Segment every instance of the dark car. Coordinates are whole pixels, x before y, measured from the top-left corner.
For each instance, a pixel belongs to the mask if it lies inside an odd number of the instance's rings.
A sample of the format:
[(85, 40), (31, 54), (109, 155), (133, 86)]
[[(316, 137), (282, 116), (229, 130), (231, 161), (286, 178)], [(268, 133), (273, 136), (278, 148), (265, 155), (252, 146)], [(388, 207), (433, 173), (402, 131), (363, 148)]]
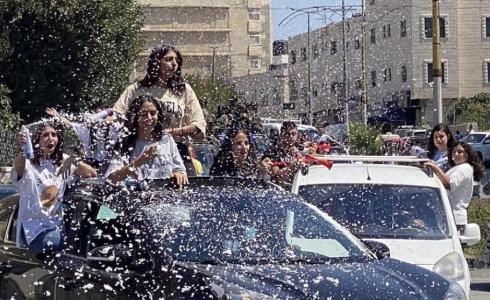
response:
[(17, 195), (0, 202), (0, 256), (1, 268), (0, 297), (5, 299), (29, 297), (41, 299), (139, 299), (144, 298), (185, 299), (445, 299), (449, 297), (464, 297), (464, 292), (458, 286), (427, 270), (385, 257), (382, 245), (374, 243), (370, 244), (377, 256), (345, 229), (315, 207), (300, 201), (298, 197), (268, 185), (241, 179), (207, 178), (191, 178), (192, 184), (184, 189), (173, 189), (160, 182), (150, 184), (145, 191), (131, 191), (125, 188), (108, 192), (104, 183), (85, 181), (68, 190), (65, 198), (67, 241), (67, 250), (42, 257), (30, 257), (25, 248), (15, 248)]

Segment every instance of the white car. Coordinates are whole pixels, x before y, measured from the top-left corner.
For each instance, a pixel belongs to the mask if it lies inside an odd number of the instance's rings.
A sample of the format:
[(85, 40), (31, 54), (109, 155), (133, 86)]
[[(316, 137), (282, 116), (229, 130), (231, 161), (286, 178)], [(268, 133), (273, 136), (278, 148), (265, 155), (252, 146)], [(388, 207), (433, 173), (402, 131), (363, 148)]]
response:
[[(300, 195), (308, 202), (318, 207), (348, 228), (353, 234), (362, 239), (378, 241), (389, 247), (391, 257), (432, 270), (446, 278), (458, 282), (465, 291), (468, 299), (470, 287), (470, 275), (468, 265), (464, 257), (461, 244), (474, 245), (480, 240), (480, 232), (478, 224), (468, 224), (463, 235), (458, 234), (446, 191), (438, 177), (416, 166), (397, 165), (392, 162), (387, 163), (388, 157), (377, 157), (331, 156), (331, 160), (343, 160), (345, 163), (335, 162), (330, 170), (323, 166), (311, 166), (307, 171), (297, 172), (292, 187), (292, 192)], [(390, 160), (408, 160), (416, 162), (421, 161), (413, 158), (407, 159), (394, 157)], [(385, 163), (372, 163), (377, 160)], [(365, 162), (350, 163), (358, 160)]]

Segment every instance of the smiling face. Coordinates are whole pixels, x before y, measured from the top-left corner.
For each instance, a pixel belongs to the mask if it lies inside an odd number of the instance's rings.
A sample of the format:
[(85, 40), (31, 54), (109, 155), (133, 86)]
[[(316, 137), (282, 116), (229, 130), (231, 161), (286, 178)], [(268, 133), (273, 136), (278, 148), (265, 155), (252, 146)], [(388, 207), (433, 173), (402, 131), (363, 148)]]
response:
[(467, 162), (468, 156), (464, 149), (461, 145), (456, 145), (452, 150), (452, 159), (455, 165), (458, 165)]
[(140, 108), (138, 112), (138, 128), (140, 129), (152, 131), (155, 126), (157, 125), (158, 117), (158, 111), (156, 106), (150, 101), (144, 101)]
[(433, 137), (434, 145), (436, 146), (438, 150), (443, 151), (447, 150), (447, 146), (448, 138), (447, 133), (441, 130), (442, 131), (435, 132)]
[(169, 78), (173, 76), (176, 72), (178, 68), (177, 55), (174, 51), (170, 50), (168, 53), (163, 56), (163, 57), (160, 61), (160, 73), (159, 75), (162, 80), (165, 81)]
[(43, 129), (43, 130), (40, 136), (39, 143), (39, 148), (41, 152), (44, 157), (48, 157), (53, 154), (58, 144), (58, 135), (56, 131), (53, 127), (47, 126)]
[(249, 140), (246, 134), (242, 132), (240, 132), (235, 135), (232, 148), (232, 153), (234, 157), (240, 160), (245, 160), (250, 150), (250, 145)]

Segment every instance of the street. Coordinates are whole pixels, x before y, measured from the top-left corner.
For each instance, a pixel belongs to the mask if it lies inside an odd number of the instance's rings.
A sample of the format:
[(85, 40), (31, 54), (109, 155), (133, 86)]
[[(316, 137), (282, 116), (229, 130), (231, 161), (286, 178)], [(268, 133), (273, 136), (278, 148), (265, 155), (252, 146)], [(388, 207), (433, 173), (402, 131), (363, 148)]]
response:
[(490, 299), (490, 271), (489, 267), (484, 269), (470, 269), (471, 277), (471, 285), (470, 300), (484, 300)]

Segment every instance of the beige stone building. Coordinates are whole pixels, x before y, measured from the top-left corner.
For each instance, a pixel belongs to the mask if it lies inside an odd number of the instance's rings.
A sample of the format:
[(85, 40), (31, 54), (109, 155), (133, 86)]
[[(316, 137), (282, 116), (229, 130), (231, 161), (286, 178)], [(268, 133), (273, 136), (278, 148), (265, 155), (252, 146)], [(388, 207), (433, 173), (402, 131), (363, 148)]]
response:
[(181, 51), (184, 57), (184, 73), (212, 74), (213, 70), (213, 62), (216, 77), (222, 76), (226, 77), (247, 75), (266, 71), (270, 63), (271, 51), (270, 0), (138, 0), (144, 7), (144, 13), (145, 17), (143, 31), (145, 43), (145, 51), (141, 53), (136, 67), (137, 75), (144, 74), (147, 56), (152, 48), (162, 43), (174, 45)]
[[(413, 117), (416, 122), (434, 124), (434, 106), (432, 100), (432, 1), (380, 0), (368, 0), (367, 4), (366, 21), (366, 40), (367, 80), (369, 107), (372, 112), (391, 100), (402, 107), (412, 107)], [(458, 97), (469, 97), (481, 92), (490, 92), (490, 0), (469, 0), (465, 1), (443, 0), (441, 4), (442, 32), (441, 44), (444, 75), (443, 82), (444, 115), (451, 114)], [(345, 107), (342, 90), (343, 75), (342, 68), (343, 49), (342, 38), (342, 24), (338, 22), (310, 32), (310, 49), (307, 48), (307, 33), (292, 37), (288, 41), (289, 64), (288, 68), (289, 84), (289, 101), (295, 103), (295, 109), (287, 112), (295, 117), (304, 117), (308, 111), (308, 102), (311, 94), (312, 114), (318, 123), (331, 122), (341, 122)], [(361, 119), (361, 19), (359, 15), (354, 15), (346, 20), (346, 68), (347, 95), (351, 120)], [(267, 102), (270, 107), (263, 106), (261, 111), (277, 113), (277, 106)], [(308, 69), (311, 77), (310, 89), (308, 85)], [(250, 85), (249, 91), (256, 89), (254, 85)], [(267, 91), (272, 92), (272, 87)]]

